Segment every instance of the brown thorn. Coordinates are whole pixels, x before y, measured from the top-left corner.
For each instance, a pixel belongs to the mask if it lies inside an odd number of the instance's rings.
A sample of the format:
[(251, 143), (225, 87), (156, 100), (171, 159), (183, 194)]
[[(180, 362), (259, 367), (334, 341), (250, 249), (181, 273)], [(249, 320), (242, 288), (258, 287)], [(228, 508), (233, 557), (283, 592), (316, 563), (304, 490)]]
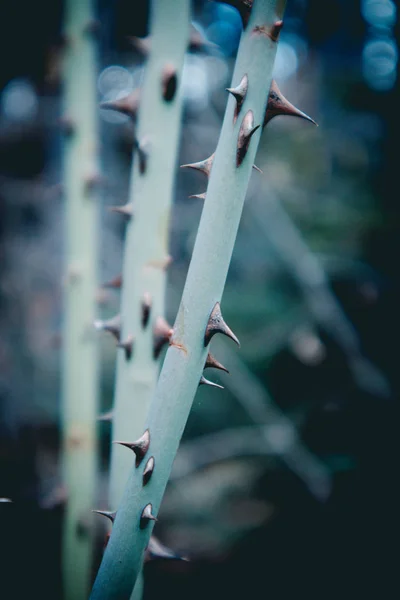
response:
[(248, 88), (248, 78), (246, 73), (241, 80), (238, 86), (234, 88), (226, 88), (226, 91), (233, 95), (236, 100), (236, 104), (235, 109), (233, 121), (235, 123), (238, 115), (240, 111), (246, 96)]
[(141, 514), (140, 519), (140, 528), (143, 529), (147, 526), (150, 520), (157, 521), (157, 519), (152, 513), (152, 505), (153, 504), (149, 503), (144, 508)]
[(153, 355), (156, 360), (160, 354), (162, 349), (170, 340), (172, 336), (173, 332), (172, 328), (163, 317), (160, 316), (156, 319), (153, 332), (154, 336)]
[(211, 156), (204, 160), (196, 163), (193, 163), (181, 165), (181, 168), (188, 168), (192, 169), (197, 170), (203, 173), (208, 177), (210, 176), (212, 166), (215, 154), (214, 152)]
[(223, 366), (220, 362), (216, 360), (214, 356), (209, 352), (207, 356), (206, 362), (204, 368), (213, 368), (218, 369), (224, 371), (229, 374), (229, 372), (227, 368)]
[(124, 349), (126, 358), (128, 360), (131, 358), (132, 354), (134, 339), (133, 335), (129, 335), (127, 339), (124, 341), (120, 341), (115, 345), (119, 348), (120, 348)]
[(119, 343), (121, 332), (121, 317), (119, 314), (114, 317), (110, 319), (105, 321), (99, 320), (95, 321), (94, 325), (96, 329), (110, 332), (117, 340)]
[(141, 306), (141, 315), (142, 313), (141, 323), (143, 328), (146, 328), (147, 324), (148, 324), (151, 310), (152, 303), (152, 299), (148, 291), (143, 294)]
[(124, 205), (117, 206), (113, 206), (109, 207), (109, 210), (127, 217), (130, 219), (133, 215), (133, 206), (131, 202), (129, 202)]
[(120, 289), (122, 286), (122, 275), (118, 275), (111, 280), (107, 282), (103, 283), (101, 287), (105, 288), (109, 288)]
[(177, 72), (175, 67), (171, 64), (166, 64), (163, 69), (162, 74), (161, 80), (162, 88), (162, 93), (163, 99), (167, 102), (171, 102), (175, 96), (178, 84)]
[(155, 460), (153, 456), (151, 456), (148, 460), (144, 468), (143, 473), (142, 479), (143, 481), (143, 486), (147, 485), (147, 484), (150, 480), (154, 470), (155, 464)]
[(219, 302), (217, 302), (214, 307), (210, 315), (207, 325), (204, 340), (204, 345), (207, 346), (211, 339), (216, 333), (220, 333), (227, 336), (237, 343), (240, 348), (240, 343), (238, 339), (227, 325), (223, 319)]
[(135, 119), (138, 111), (140, 99), (140, 92), (137, 88), (130, 93), (130, 94), (123, 98), (104, 102), (100, 103), (100, 108), (107, 110), (114, 110)]
[(236, 166), (238, 167), (241, 165), (248, 150), (251, 138), (261, 125), (254, 126), (254, 115), (252, 110), (249, 110), (244, 117), (240, 127), (238, 138), (236, 158)]
[(133, 442), (113, 441), (113, 443), (118, 444), (124, 446), (128, 448), (134, 452), (136, 457), (136, 468), (140, 465), (146, 454), (149, 448), (150, 442), (150, 433), (148, 428), (141, 437), (137, 440)]
[(263, 127), (265, 127), (272, 118), (282, 115), (298, 117), (309, 121), (317, 126), (317, 124), (313, 119), (303, 112), (298, 109), (286, 99), (280, 90), (275, 80), (272, 80), (269, 95), (267, 107), (264, 118)]

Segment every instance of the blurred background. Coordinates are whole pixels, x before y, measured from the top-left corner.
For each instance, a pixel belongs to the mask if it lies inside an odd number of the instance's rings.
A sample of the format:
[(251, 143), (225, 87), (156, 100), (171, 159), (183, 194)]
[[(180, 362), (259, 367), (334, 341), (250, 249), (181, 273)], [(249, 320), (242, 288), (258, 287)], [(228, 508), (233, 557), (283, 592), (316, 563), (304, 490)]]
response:
[[(225, 390), (198, 390), (156, 528), (159, 539), (192, 560), (188, 563), (155, 561), (146, 567), (146, 598), (241, 598), (245, 595), (283, 599), (299, 596), (321, 598), (394, 597), (396, 496), (398, 399), (400, 384), (399, 354), (400, 248), (396, 145), (399, 139), (398, 14), (392, 0), (289, 0), (275, 67), (275, 78), (286, 97), (318, 122), (319, 127), (295, 118), (275, 118), (263, 134), (256, 163), (264, 173), (253, 173), (223, 300), (224, 316), (241, 341), (240, 352), (222, 340), (215, 340), (215, 354), (232, 372), (213, 377)], [(0, 496), (13, 498), (13, 506), (2, 507), (2, 585), (5, 599), (23, 598), (32, 591), (43, 599), (61, 598), (60, 542), (63, 501), (59, 464), (60, 366), (63, 278), (64, 200), (62, 186), (63, 137), (60, 128), (62, 104), (63, 3), (17, 1), (0, 4), (0, 434)], [(193, 3), (193, 24), (212, 43), (187, 53), (184, 75), (184, 117), (180, 155), (181, 164), (208, 158), (217, 143), (241, 29), (239, 13), (227, 4), (198, 0)], [(148, 3), (100, 0), (97, 4), (98, 101), (112, 99), (141, 85), (145, 59), (128, 38), (147, 35)], [(121, 271), (124, 222), (106, 208), (127, 200), (133, 136), (129, 118), (99, 109), (102, 169), (101, 278), (105, 282)], [(187, 197), (206, 190), (201, 174), (177, 169), (175, 203), (172, 216), (167, 314), (174, 321), (193, 246), (203, 201)], [(99, 334), (102, 354), (102, 404), (105, 410), (112, 406), (115, 354), (114, 342)], [(110, 433), (109, 423), (100, 423), (101, 473), (98, 505), (105, 504)], [(98, 317), (108, 317), (118, 310), (119, 294), (112, 291), (99, 294)], [(95, 570), (101, 558), (104, 530), (96, 521), (99, 532)]]

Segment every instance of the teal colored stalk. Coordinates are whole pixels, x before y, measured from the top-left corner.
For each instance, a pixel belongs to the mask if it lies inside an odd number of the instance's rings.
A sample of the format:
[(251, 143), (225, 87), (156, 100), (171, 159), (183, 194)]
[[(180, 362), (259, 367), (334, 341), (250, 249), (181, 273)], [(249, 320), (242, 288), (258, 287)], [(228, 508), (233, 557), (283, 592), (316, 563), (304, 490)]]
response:
[[(241, 216), (244, 201), (261, 132), (257, 130), (249, 141), (248, 150), (237, 167), (237, 152), (239, 133), (244, 123), (251, 123), (248, 111), (253, 111), (255, 126), (263, 123), (271, 80), (277, 45), (273, 38), (279, 29), (277, 22), (282, 16), (285, 3), (278, 0), (256, 0), (247, 26), (242, 36), (233, 77), (233, 86), (238, 85), (244, 75), (248, 75), (248, 91), (237, 119), (234, 124), (235, 98), (229, 99), (222, 129), (215, 156), (195, 246), (172, 338), (151, 404), (146, 424), (150, 434), (150, 446), (143, 461), (132, 470), (118, 510), (111, 535), (91, 595), (92, 600), (127, 600), (142, 568), (143, 556), (151, 534), (153, 522), (150, 518), (158, 513), (170, 472), (201, 376), (208, 352), (204, 342), (205, 331), (213, 308), (221, 299)], [(143, 475), (152, 456), (155, 462), (152, 478), (144, 485)]]
[(92, 13), (90, 0), (69, 0), (66, 4), (66, 21), (65, 32), (68, 40), (64, 68), (64, 102), (66, 133), (64, 165), (66, 258), (66, 270), (64, 298), (62, 385), (63, 469), (64, 482), (68, 493), (63, 534), (62, 567), (65, 600), (85, 600), (90, 588), (93, 537), (90, 521), (96, 483), (96, 418), (98, 411), (98, 345), (95, 337), (89, 333), (96, 310), (98, 234), (99, 220), (99, 209), (94, 186), (98, 180), (96, 70), (96, 63), (94, 43), (90, 30)]
[[(169, 222), (173, 199), (175, 174), (180, 138), (180, 125), (182, 114), (181, 74), (189, 36), (189, 0), (176, 0), (170, 3), (163, 0), (152, 0), (151, 23), (152, 46), (146, 67), (144, 84), (142, 88), (136, 134), (138, 143), (143, 145), (145, 168), (142, 173), (137, 153), (133, 162), (129, 200), (133, 207), (134, 216), (127, 225), (123, 269), (121, 308), (122, 331), (121, 342), (128, 341), (133, 337), (132, 355), (129, 359), (121, 347), (117, 360), (116, 385), (113, 416), (112, 435), (114, 440), (130, 440), (140, 436), (143, 432), (151, 398), (154, 393), (159, 371), (159, 360), (154, 358), (155, 327), (158, 319), (164, 315), (164, 308), (166, 281), (166, 267), (168, 262)], [(132, 455), (119, 446), (112, 444), (109, 504), (113, 511), (118, 507), (132, 466)], [(176, 72), (178, 86), (172, 99), (166, 101), (163, 96), (163, 71)], [(143, 327), (143, 300), (149, 301), (149, 319)]]

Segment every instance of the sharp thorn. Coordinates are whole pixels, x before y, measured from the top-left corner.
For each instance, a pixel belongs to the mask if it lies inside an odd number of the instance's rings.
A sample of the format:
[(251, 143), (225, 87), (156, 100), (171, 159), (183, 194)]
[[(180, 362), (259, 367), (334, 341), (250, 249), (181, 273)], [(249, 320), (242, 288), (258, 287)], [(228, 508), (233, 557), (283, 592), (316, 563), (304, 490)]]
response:
[(227, 368), (223, 366), (220, 362), (216, 360), (214, 356), (209, 352), (207, 356), (206, 362), (204, 368), (213, 368), (218, 369), (224, 371), (229, 374), (229, 372)]
[(121, 214), (129, 218), (131, 218), (133, 215), (132, 203), (131, 202), (127, 203), (128, 204), (117, 206), (113, 206), (109, 207), (109, 210), (116, 213)]
[(141, 437), (137, 440), (133, 442), (116, 441), (112, 442), (126, 447), (132, 450), (136, 457), (136, 468), (140, 465), (146, 454), (149, 448), (150, 442), (150, 433), (148, 428)]
[(92, 510), (92, 512), (98, 514), (107, 518), (113, 523), (114, 523), (116, 516), (117, 513), (115, 512), (106, 511), (98, 510)]
[(255, 132), (259, 129), (260, 125), (254, 126), (254, 115), (252, 110), (249, 110), (244, 117), (240, 127), (237, 146), (236, 161), (236, 166), (239, 167), (242, 163), (247, 153), (251, 138)]
[(252, 166), (253, 169), (262, 174), (263, 174), (263, 171), (258, 167), (254, 164)]
[(317, 123), (313, 119), (303, 112), (298, 109), (286, 99), (280, 90), (275, 80), (272, 80), (269, 95), (268, 102), (263, 124), (263, 128), (275, 117), (280, 115), (287, 116), (292, 116), (304, 119), (316, 125), (317, 127)]
[(163, 67), (161, 82), (162, 84), (162, 93), (163, 99), (167, 102), (171, 102), (175, 96), (178, 84), (177, 72), (175, 67), (171, 64), (168, 64)]
[(210, 176), (212, 166), (214, 158), (215, 153), (213, 153), (210, 157), (202, 161), (196, 162), (198, 163), (193, 163), (181, 165), (181, 168), (188, 168), (192, 169), (197, 170), (203, 173), (208, 177)]
[(220, 333), (232, 339), (240, 348), (240, 343), (238, 339), (227, 325), (223, 319), (219, 302), (217, 302), (214, 307), (210, 315), (208, 323), (206, 329), (204, 340), (204, 345), (207, 346), (212, 338), (216, 333)]
[(120, 289), (122, 286), (122, 275), (118, 275), (111, 280), (107, 282), (103, 283), (101, 287), (105, 288), (109, 288)]
[(98, 421), (111, 422), (113, 419), (114, 413), (113, 411), (109, 411), (99, 415), (97, 418)]
[(151, 520), (153, 521), (157, 521), (157, 519), (152, 513), (152, 505), (153, 504), (149, 503), (144, 508), (141, 514), (140, 521), (140, 528), (142, 529), (146, 527)]
[(152, 299), (148, 291), (143, 294), (141, 306), (141, 322), (143, 329), (147, 326), (149, 321), (152, 303)]
[(233, 122), (235, 123), (242, 106), (247, 93), (248, 87), (248, 78), (246, 74), (245, 74), (237, 87), (233, 88), (226, 88), (226, 91), (233, 95), (236, 101), (235, 111), (234, 116)]
[(155, 464), (155, 460), (153, 456), (151, 456), (148, 460), (143, 471), (142, 482), (143, 480), (143, 486), (147, 485), (153, 473)]
[(175, 553), (170, 549), (161, 543), (155, 536), (151, 536), (148, 545), (146, 549), (145, 558), (145, 562), (148, 562), (152, 560), (163, 559), (188, 561), (188, 559), (180, 556)]
[(198, 199), (205, 200), (206, 196), (206, 192), (203, 193), (190, 195), (189, 198), (194, 198)]
[(154, 358), (157, 359), (163, 347), (169, 342), (171, 338), (173, 333), (173, 329), (167, 322), (164, 318), (159, 316), (156, 320), (153, 331), (154, 335), (154, 339), (153, 354)]
[(204, 376), (201, 376), (199, 383), (199, 386), (204, 385), (206, 385), (219, 388), (224, 390), (223, 386), (222, 386), (211, 381), (206, 379)]
[(93, 323), (96, 329), (110, 332), (117, 340), (119, 343), (121, 332), (121, 317), (119, 314), (114, 317), (106, 321), (98, 320)]
[(139, 106), (140, 96), (140, 92), (136, 89), (129, 94), (125, 97), (118, 99), (110, 101), (102, 102), (99, 107), (106, 110), (113, 110), (121, 113), (127, 115), (133, 119), (136, 118)]
[(126, 358), (128, 361), (131, 357), (133, 348), (134, 339), (133, 335), (129, 335), (127, 339), (124, 341), (120, 341), (116, 344), (118, 348), (120, 348), (124, 349)]

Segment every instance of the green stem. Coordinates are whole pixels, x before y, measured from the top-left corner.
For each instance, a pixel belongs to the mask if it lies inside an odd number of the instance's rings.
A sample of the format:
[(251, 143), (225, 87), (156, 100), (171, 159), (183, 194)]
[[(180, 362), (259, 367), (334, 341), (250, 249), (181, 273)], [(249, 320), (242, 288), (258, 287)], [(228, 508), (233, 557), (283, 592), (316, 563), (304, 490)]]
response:
[(90, 584), (92, 560), (92, 533), (90, 521), (96, 482), (96, 417), (98, 409), (98, 356), (97, 339), (89, 333), (96, 309), (95, 299), (97, 286), (97, 240), (99, 211), (94, 188), (96, 182), (98, 161), (97, 152), (97, 132), (96, 65), (94, 43), (87, 27), (91, 20), (92, 14), (89, 0), (76, 1), (70, 0), (66, 7), (66, 33), (68, 41), (64, 71), (64, 106), (71, 130), (65, 144), (64, 178), (65, 182), (66, 256), (66, 273), (64, 307), (62, 384), (63, 438), (64, 453), (63, 457), (64, 479), (68, 496), (63, 536), (63, 564), (64, 596), (66, 600), (78, 600), (86, 598)]
[[(266, 108), (277, 44), (272, 38), (276, 21), (281, 18), (285, 3), (278, 0), (256, 0), (248, 25), (242, 36), (233, 77), (233, 86), (238, 85), (244, 75), (248, 76), (248, 92), (237, 120), (234, 124), (235, 98), (229, 99), (220, 138), (216, 152), (198, 233), (170, 348), (167, 353), (147, 419), (147, 426), (150, 432), (150, 447), (145, 459), (138, 468), (133, 468), (118, 511), (111, 536), (91, 596), (92, 600), (127, 600), (141, 570), (144, 552), (150, 538), (153, 522), (146, 523), (141, 517), (144, 508), (151, 503), (153, 514), (157, 515), (180, 441), (202, 373), (207, 354), (204, 339), (206, 327), (214, 305), (221, 299), (235, 241), (254, 159), (261, 133), (260, 129), (252, 136), (247, 153), (240, 166), (236, 167), (239, 130), (249, 110), (253, 111), (255, 125), (262, 124)], [(155, 457), (154, 473), (147, 485), (143, 485), (143, 473), (149, 457)]]

